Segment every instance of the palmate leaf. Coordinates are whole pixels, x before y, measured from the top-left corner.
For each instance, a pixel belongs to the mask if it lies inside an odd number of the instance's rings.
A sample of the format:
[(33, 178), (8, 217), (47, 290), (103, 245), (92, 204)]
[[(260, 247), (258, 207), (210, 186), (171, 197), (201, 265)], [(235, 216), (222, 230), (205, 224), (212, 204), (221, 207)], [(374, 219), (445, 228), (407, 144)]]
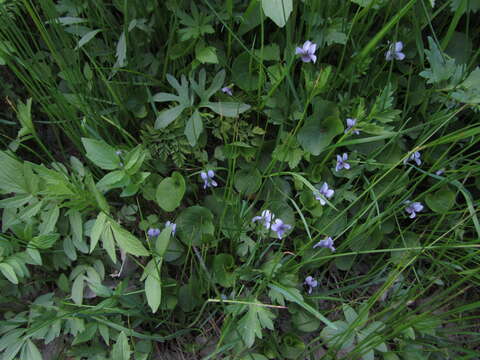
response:
[[(239, 320), (238, 325), (238, 329), (247, 347), (253, 346), (256, 337), (262, 340), (262, 329), (266, 328), (272, 330), (274, 329), (273, 320), (276, 316), (266, 307), (256, 304), (252, 304), (247, 306), (248, 309), (246, 314)], [(257, 303), (256, 299), (254, 302)]]

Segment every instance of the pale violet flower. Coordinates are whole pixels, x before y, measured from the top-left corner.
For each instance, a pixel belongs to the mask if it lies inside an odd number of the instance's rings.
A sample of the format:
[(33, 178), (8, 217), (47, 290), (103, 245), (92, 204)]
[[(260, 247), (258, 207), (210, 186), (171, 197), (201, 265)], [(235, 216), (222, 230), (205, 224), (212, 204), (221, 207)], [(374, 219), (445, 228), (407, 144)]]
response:
[[(346, 120), (347, 126), (347, 130), (346, 128), (345, 133), (349, 132), (350, 130), (356, 126), (357, 119), (355, 119), (347, 118)], [(359, 135), (360, 133), (360, 131), (356, 129), (352, 129), (354, 130), (352, 131), (355, 135)]]
[(155, 237), (159, 236), (160, 232), (161, 231), (157, 228), (151, 228), (147, 231), (147, 235), (150, 237)]
[(215, 175), (214, 171), (213, 170), (209, 170), (206, 172), (202, 171), (200, 175), (202, 176), (200, 177), (204, 180), (204, 184), (203, 188), (205, 189), (208, 187), (214, 187), (218, 186), (217, 182), (213, 179)]
[(116, 150), (115, 153), (118, 157), (119, 156), (122, 154), (122, 150)]
[(440, 176), (444, 174), (445, 170), (444, 169), (440, 169), (438, 170), (434, 173), (438, 176)]
[(388, 50), (385, 55), (386, 60), (389, 61), (394, 60), (392, 59), (399, 60), (403, 60), (405, 57), (405, 53), (401, 52), (403, 48), (403, 44), (400, 40), (399, 42), (395, 42), (395, 43), (390, 45)]
[(224, 93), (230, 95), (228, 96), (233, 96), (233, 91), (230, 87), (226, 86), (227, 87), (224, 87), (220, 90)]
[(335, 247), (333, 245), (333, 240), (331, 237), (327, 237), (326, 239), (320, 241), (313, 246), (313, 248), (317, 248), (318, 247), (323, 248), (327, 248), (334, 252), (336, 251)]
[(405, 164), (409, 161), (413, 161), (419, 166), (420, 166), (422, 162), (421, 159), (421, 153), (418, 151), (416, 151), (409, 157), (405, 159), (403, 163)]
[(280, 219), (276, 219), (274, 223), (271, 225), (271, 229), (276, 233), (278, 238), (281, 239), (286, 231), (290, 230), (292, 228), (291, 225), (286, 224)]
[(260, 221), (264, 226), (265, 228), (269, 229), (271, 225), (271, 223), (274, 217), (274, 214), (269, 210), (264, 210), (263, 212), (262, 210), (261, 216), (255, 216), (252, 220), (252, 222)]
[(168, 221), (165, 223), (165, 227), (171, 227), (171, 232), (173, 236), (175, 235), (176, 231), (176, 224), (172, 222)]
[(407, 206), (405, 209), (411, 219), (415, 218), (417, 214), (415, 213), (421, 212), (424, 208), (423, 204), (419, 202), (412, 202), (408, 200), (404, 202), (408, 205)]
[(303, 45), (302, 47), (297, 47), (294, 54), (301, 55), (301, 60), (306, 63), (310, 62), (311, 60), (314, 64), (317, 60), (317, 56), (314, 54), (316, 50), (316, 44), (311, 42), (312, 41), (306, 41)]
[(328, 184), (325, 182), (324, 182), (317, 194), (315, 196), (316, 200), (318, 200), (323, 207), (326, 203), (325, 198), (328, 199), (329, 199), (334, 195), (334, 191), (333, 189), (329, 189)]
[(314, 288), (318, 286), (318, 282), (311, 276), (307, 276), (305, 279), (305, 280), (304, 284), (308, 286), (309, 287), (307, 292), (310, 294), (312, 293), (313, 289)]
[(343, 155), (337, 155), (337, 161), (335, 169), (337, 172), (343, 169), (349, 170), (350, 168), (350, 164), (346, 162), (348, 159), (348, 155), (347, 153), (343, 153)]

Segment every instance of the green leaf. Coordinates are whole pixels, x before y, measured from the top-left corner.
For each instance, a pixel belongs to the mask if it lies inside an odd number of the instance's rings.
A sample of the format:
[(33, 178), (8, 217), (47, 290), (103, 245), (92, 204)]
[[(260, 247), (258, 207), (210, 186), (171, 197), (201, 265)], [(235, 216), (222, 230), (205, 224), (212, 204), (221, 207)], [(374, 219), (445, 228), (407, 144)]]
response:
[(423, 70), (419, 75), (427, 79), (427, 83), (432, 84), (442, 83), (442, 81), (446, 81), (452, 78), (455, 79), (460, 78), (464, 70), (464, 66), (458, 66), (455, 64), (455, 60), (451, 59), (449, 56), (442, 52), (436, 42), (430, 37), (428, 37), (429, 46), (430, 50), (425, 50), (426, 55), (430, 65), (430, 69)]
[(155, 244), (155, 248), (159, 256), (162, 257), (164, 256), (169, 246), (172, 231), (172, 227), (170, 226), (166, 226), (157, 238)]
[(98, 29), (96, 30), (94, 30), (90, 31), (84, 35), (82, 37), (75, 48), (75, 50), (77, 50), (86, 44), (90, 41), (102, 30)]
[(3, 171), (0, 171), (0, 189), (6, 193), (18, 193), (22, 194), (28, 192), (28, 187), (24, 177), (23, 170), (23, 164), (19, 161), (0, 150), (0, 167)]
[(276, 283), (269, 283), (269, 287), (282, 294), (285, 298), (285, 299), (298, 305), (314, 316), (325, 324), (330, 327), (335, 328), (335, 325), (311, 306), (305, 302), (302, 296), (297, 292), (293, 292), (281, 285)]
[(218, 64), (218, 58), (216, 52), (216, 48), (212, 46), (203, 47), (203, 45), (199, 45), (201, 46), (197, 46), (195, 51), (196, 59), (202, 63)]
[(28, 194), (23, 194), (21, 195), (20, 195), (0, 200), (0, 208), (19, 208), (21, 207), (33, 199), (32, 195)]
[(298, 141), (305, 151), (309, 152), (313, 155), (317, 156), (330, 144), (334, 137), (342, 133), (344, 129), (343, 125), (340, 119), (336, 105), (328, 101), (320, 100), (314, 106), (314, 115), (308, 118), (303, 126), (299, 131), (297, 137)]
[(113, 67), (116, 68), (121, 68), (125, 66), (126, 66), (127, 62), (126, 63), (127, 49), (126, 37), (125, 32), (122, 32), (118, 41), (116, 49), (116, 58), (117, 58), (116, 62)]
[(333, 323), (334, 327), (328, 326), (323, 329), (320, 334), (320, 338), (324, 340), (330, 346), (336, 346), (340, 345), (341, 349), (345, 349), (353, 345), (354, 339), (354, 334), (352, 330), (348, 335), (342, 335), (348, 331), (349, 326), (346, 322), (342, 321), (336, 321)]
[(248, 310), (246, 314), (238, 321), (238, 330), (247, 347), (252, 347), (254, 343), (256, 337), (262, 340), (262, 329), (265, 328), (272, 330), (274, 329), (273, 321), (271, 320), (275, 319), (275, 315), (266, 307), (258, 305), (253, 304), (248, 306)]
[(45, 235), (41, 235), (33, 237), (30, 243), (34, 248), (43, 249), (47, 249), (52, 247), (59, 238), (61, 234), (49, 234)]
[(105, 213), (103, 212), (102, 212), (98, 215), (90, 234), (91, 243), (90, 248), (90, 253), (94, 250), (105, 228), (105, 225), (107, 217)]
[(166, 178), (161, 181), (157, 188), (156, 193), (156, 201), (161, 208), (166, 211), (170, 212), (176, 209), (180, 204), (183, 197), (185, 193), (186, 187), (185, 181), (182, 175), (177, 172), (173, 172), (171, 177)]
[(158, 116), (156, 120), (154, 125), (155, 129), (161, 129), (166, 127), (180, 116), (180, 115), (186, 107), (186, 106), (182, 105), (178, 105), (174, 107), (166, 110), (163, 110)]
[(84, 285), (85, 285), (84, 281), (85, 279), (84, 275), (81, 274), (76, 277), (73, 283), (71, 297), (75, 304), (80, 305), (82, 304), (83, 300)]
[(106, 191), (116, 187), (119, 187), (115, 185), (117, 185), (122, 182), (126, 176), (125, 171), (123, 170), (116, 170), (105, 175), (96, 185), (100, 191)]
[(241, 170), (237, 172), (236, 171), (234, 185), (238, 192), (245, 195), (251, 195), (255, 193), (260, 188), (261, 184), (262, 177), (260, 171), (255, 168), (248, 170)]
[(232, 65), (232, 81), (242, 89), (246, 91), (250, 91), (256, 89), (263, 86), (264, 81), (264, 77), (259, 77), (260, 72), (259, 71), (259, 66), (256, 61), (252, 59), (251, 55), (247, 52), (244, 52), (235, 59)]
[(99, 140), (86, 138), (82, 138), (82, 142), (85, 148), (87, 153), (87, 157), (96, 165), (101, 168), (107, 170), (112, 170), (116, 169), (120, 167), (120, 157), (116, 154), (115, 149), (103, 141)]
[(189, 142), (192, 147), (196, 145), (197, 141), (203, 130), (203, 122), (199, 113), (197, 109), (195, 111), (187, 121), (184, 133), (186, 136)]
[(111, 359), (118, 360), (130, 360), (131, 355), (131, 351), (126, 334), (122, 331), (117, 338), (117, 340), (114, 346), (113, 347), (111, 355)]
[(153, 313), (157, 311), (160, 305), (161, 301), (162, 290), (161, 288), (162, 284), (159, 278), (158, 274), (152, 274), (147, 276), (145, 283), (145, 290), (147, 301)]
[(262, 0), (262, 7), (265, 14), (268, 17), (279, 27), (284, 27), (287, 22), (290, 15), (293, 9), (293, 0)]
[(352, 307), (347, 304), (343, 304), (343, 309), (344, 315), (348, 324), (351, 324), (357, 319), (358, 315)]
[(43, 360), (43, 358), (40, 352), (34, 343), (29, 339), (27, 339), (25, 345), (24, 344), (25, 354), (25, 360)]
[(182, 211), (178, 217), (176, 222), (177, 226), (177, 232), (180, 239), (183, 242), (187, 245), (191, 245), (198, 246), (202, 244), (202, 240), (204, 240), (205, 235), (213, 235), (214, 231), (213, 220), (213, 214), (206, 208), (199, 206), (192, 206)]
[(41, 235), (48, 234), (54, 232), (55, 227), (57, 223), (60, 213), (59, 207), (58, 206), (54, 206), (49, 210), (43, 213), (42, 216), (42, 222), (39, 227), (39, 231)]
[(202, 107), (206, 107), (210, 109), (218, 114), (222, 116), (229, 117), (238, 117), (242, 113), (248, 110), (251, 106), (247, 104), (235, 102), (208, 102), (199, 106)]
[(5, 277), (12, 283), (14, 284), (18, 284), (18, 279), (13, 267), (7, 263), (3, 262), (4, 263), (0, 263), (0, 270)]
[(430, 209), (438, 213), (445, 213), (449, 211), (455, 204), (455, 200), (456, 196), (454, 192), (447, 187), (443, 187), (434, 193), (431, 193), (426, 196), (425, 200)]
[(235, 274), (233, 272), (235, 268), (235, 262), (233, 256), (229, 254), (219, 254), (215, 256), (213, 263), (213, 275), (215, 278), (217, 283), (224, 287), (232, 287), (234, 283), (235, 278)]
[(149, 255), (149, 253), (142, 244), (136, 237), (126, 230), (122, 228), (116, 222), (111, 222), (110, 225), (113, 232), (114, 237), (120, 248), (126, 252), (136, 256), (145, 256)]

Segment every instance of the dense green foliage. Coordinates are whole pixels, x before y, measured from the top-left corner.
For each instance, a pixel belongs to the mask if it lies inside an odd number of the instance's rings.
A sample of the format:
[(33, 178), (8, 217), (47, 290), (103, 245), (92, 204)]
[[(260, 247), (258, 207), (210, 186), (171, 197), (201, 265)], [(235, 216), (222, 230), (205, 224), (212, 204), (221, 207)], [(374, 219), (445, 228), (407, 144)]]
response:
[(478, 0), (203, 0), (199, 1), (113, 0), (0, 0), (0, 120), (2, 147), (0, 151), (0, 198), (1, 220), (0, 251), (0, 360), (78, 359), (366, 359), (479, 359), (480, 273), (478, 208), (480, 196), (479, 133), (480, 88)]

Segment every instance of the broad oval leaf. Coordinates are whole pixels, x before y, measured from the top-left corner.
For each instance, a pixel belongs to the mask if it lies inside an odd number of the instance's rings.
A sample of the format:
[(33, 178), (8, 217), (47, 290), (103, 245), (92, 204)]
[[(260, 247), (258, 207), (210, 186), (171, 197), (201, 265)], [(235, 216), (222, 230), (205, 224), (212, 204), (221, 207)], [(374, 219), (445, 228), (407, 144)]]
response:
[(443, 187), (434, 193), (428, 194), (425, 199), (426, 203), (431, 210), (438, 213), (444, 213), (449, 211), (454, 205), (456, 196), (454, 192), (447, 187)]
[(287, 22), (290, 15), (293, 9), (293, 0), (262, 0), (262, 7), (265, 14), (268, 17), (279, 27), (284, 27)]
[(182, 211), (176, 221), (177, 227), (177, 232), (181, 241), (188, 245), (198, 246), (202, 244), (202, 241), (205, 235), (213, 235), (214, 231), (213, 220), (213, 214), (206, 208), (199, 206), (192, 206)]
[(156, 200), (159, 206), (165, 211), (170, 212), (176, 209), (180, 204), (183, 197), (185, 193), (186, 187), (185, 181), (182, 175), (178, 172), (174, 172), (171, 177), (166, 178), (161, 181), (157, 188), (156, 193)]

